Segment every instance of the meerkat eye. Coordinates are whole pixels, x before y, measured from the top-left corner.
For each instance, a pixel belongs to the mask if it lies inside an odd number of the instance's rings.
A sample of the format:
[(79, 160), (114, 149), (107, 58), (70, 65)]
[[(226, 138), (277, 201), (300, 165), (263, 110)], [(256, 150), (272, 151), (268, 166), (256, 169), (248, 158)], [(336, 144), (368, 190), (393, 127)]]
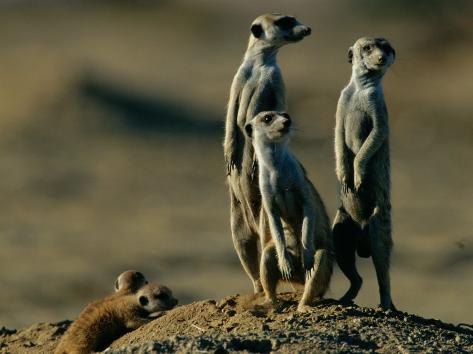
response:
[(160, 293), (154, 297), (156, 297), (156, 299), (163, 301), (164, 301), (168, 300), (169, 296), (167, 293)]
[(366, 45), (362, 47), (363, 51), (367, 52), (371, 52), (373, 48), (373, 45), (369, 44)]
[(149, 303), (149, 301), (147, 297), (145, 296), (141, 296), (140, 295), (139, 300), (140, 305), (145, 306)]
[(288, 30), (292, 28), (296, 25), (296, 21), (295, 18), (289, 17), (284, 17), (275, 21), (274, 24), (278, 27), (283, 30)]
[(269, 124), (272, 120), (272, 116), (270, 115), (266, 115), (263, 117), (263, 121), (267, 124)]

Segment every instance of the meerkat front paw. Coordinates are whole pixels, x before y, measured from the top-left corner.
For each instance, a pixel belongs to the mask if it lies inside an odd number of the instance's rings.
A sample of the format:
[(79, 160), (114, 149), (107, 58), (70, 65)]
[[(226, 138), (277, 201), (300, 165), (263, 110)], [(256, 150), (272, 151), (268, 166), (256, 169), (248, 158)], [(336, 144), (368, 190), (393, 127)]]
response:
[(228, 158), (230, 159), (226, 159), (226, 164), (227, 176), (229, 176), (232, 172), (232, 171), (236, 169), (236, 164), (234, 159), (232, 158)]
[(356, 169), (354, 175), (354, 185), (355, 191), (359, 191), (362, 187), (364, 182), (364, 175), (361, 171), (361, 170)]
[(287, 252), (282, 252), (282, 253), (278, 255), (278, 265), (283, 279), (288, 280), (291, 278), (292, 272), (292, 267), (289, 255)]

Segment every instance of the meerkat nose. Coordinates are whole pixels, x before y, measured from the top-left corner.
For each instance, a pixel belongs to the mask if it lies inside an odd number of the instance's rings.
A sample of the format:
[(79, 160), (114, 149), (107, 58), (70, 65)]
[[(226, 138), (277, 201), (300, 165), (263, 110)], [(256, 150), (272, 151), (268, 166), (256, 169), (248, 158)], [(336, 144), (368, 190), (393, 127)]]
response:
[(386, 57), (384, 55), (380, 55), (378, 58), (379, 65), (380, 64), (384, 64), (386, 61)]
[(291, 120), (286, 118), (283, 122), (283, 126), (286, 128), (289, 128), (291, 125)]
[(311, 34), (311, 29), (310, 27), (306, 27), (306, 29), (304, 31), (304, 35), (306, 36)]

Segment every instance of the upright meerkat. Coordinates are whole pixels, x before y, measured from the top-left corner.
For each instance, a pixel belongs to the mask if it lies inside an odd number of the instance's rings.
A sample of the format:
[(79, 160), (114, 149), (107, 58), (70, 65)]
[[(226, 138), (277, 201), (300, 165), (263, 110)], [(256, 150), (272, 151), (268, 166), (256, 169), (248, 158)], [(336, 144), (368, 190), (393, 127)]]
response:
[(330, 224), (325, 207), (315, 188), (308, 178), (303, 167), (289, 149), (288, 144), (291, 127), (291, 119), (287, 113), (270, 111), (260, 113), (245, 126), (246, 133), (252, 140), (256, 154), (259, 168), (258, 180), (263, 204), (260, 226), (262, 253), (260, 268), (261, 281), (267, 300), (273, 304), (276, 300), (277, 281), (282, 280), (306, 284), (298, 309), (302, 311), (316, 298), (321, 298), (328, 288), (333, 268), (333, 249)]
[(335, 134), (336, 173), (340, 186), (341, 205), (334, 220), (333, 231), (337, 262), (350, 281), (350, 287), (340, 301), (347, 302), (352, 301), (357, 295), (362, 284), (362, 279), (358, 273), (355, 264), (355, 251), (362, 257), (372, 257), (378, 280), (381, 307), (385, 309), (394, 308), (391, 297), (389, 271), (392, 242), (391, 234), (390, 173), (388, 114), (383, 94), (382, 79), (389, 66), (394, 62), (395, 52), (391, 45), (383, 38), (365, 38), (358, 39), (349, 50), (348, 57), (352, 67), (351, 80), (341, 93), (337, 108)]
[(259, 273), (258, 228), (258, 219), (261, 207), (261, 199), (256, 176), (257, 172), (257, 166), (251, 141), (245, 137), (244, 130), (245, 124), (261, 111), (286, 109), (285, 91), (281, 72), (276, 60), (278, 50), (283, 46), (289, 43), (298, 42), (311, 33), (311, 29), (301, 24), (293, 17), (280, 14), (265, 14), (255, 19), (251, 26), (251, 32), (247, 49), (242, 62), (232, 82), (226, 117), (224, 148), (225, 163), (226, 163), (231, 204), (231, 229), (234, 246), (244, 269), (252, 281), (255, 293), (261, 291), (261, 285)]
[(134, 270), (129, 270), (120, 274), (117, 278), (115, 282), (115, 291), (121, 293), (121, 294), (126, 293), (135, 293), (142, 287), (148, 283), (148, 281), (142, 273), (138, 271)]
[(70, 326), (61, 339), (54, 354), (86, 354), (104, 350), (115, 340), (127, 332), (136, 329), (152, 320), (151, 314), (171, 309), (177, 304), (177, 300), (173, 297), (170, 289), (155, 283), (142, 286), (136, 293), (122, 293), (118, 292), (101, 300), (90, 303)]

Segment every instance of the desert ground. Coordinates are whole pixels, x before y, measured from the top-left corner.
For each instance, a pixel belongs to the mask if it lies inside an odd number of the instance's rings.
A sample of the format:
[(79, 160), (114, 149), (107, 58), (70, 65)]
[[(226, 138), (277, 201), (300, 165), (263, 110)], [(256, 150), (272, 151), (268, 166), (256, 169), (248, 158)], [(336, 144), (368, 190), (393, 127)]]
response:
[[(404, 311), (453, 323), (473, 323), (473, 121), (473, 48), (472, 3), (468, 1), (399, 1), (389, 2), (355, 1), (238, 1), (171, 1), (49, 1), (45, 2), (11, 1), (0, 3), (0, 198), (0, 327), (20, 328), (39, 322), (54, 322), (75, 318), (87, 302), (111, 292), (116, 275), (127, 269), (139, 269), (149, 277), (171, 287), (182, 304), (250, 292), (252, 288), (233, 249), (229, 225), (229, 210), (222, 151), (224, 113), (230, 85), (245, 50), (251, 21), (262, 12), (288, 12), (312, 27), (312, 35), (301, 42), (282, 48), (279, 59), (287, 89), (289, 111), (297, 127), (292, 146), (322, 196), (332, 219), (337, 206), (333, 145), (334, 114), (338, 96), (351, 74), (346, 52), (356, 39), (365, 35), (386, 37), (396, 49), (398, 59), (383, 81), (390, 118), (392, 173), (393, 236), (395, 244), (391, 275), (395, 306)], [(377, 284), (370, 259), (358, 262), (365, 282), (356, 303), (374, 308), (378, 303)], [(336, 268), (328, 298), (339, 298), (349, 284)]]

